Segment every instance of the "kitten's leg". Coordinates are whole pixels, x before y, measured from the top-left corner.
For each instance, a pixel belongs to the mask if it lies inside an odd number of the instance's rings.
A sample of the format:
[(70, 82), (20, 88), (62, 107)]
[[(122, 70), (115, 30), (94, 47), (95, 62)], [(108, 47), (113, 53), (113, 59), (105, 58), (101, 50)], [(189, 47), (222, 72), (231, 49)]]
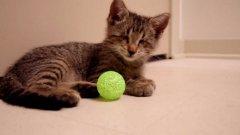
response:
[(94, 83), (86, 81), (77, 81), (73, 82), (63, 82), (60, 84), (59, 85), (59, 86), (67, 88), (71, 88), (76, 90), (80, 93), (81, 97), (86, 98), (95, 98), (99, 96), (99, 94), (96, 87), (96, 83)]
[(141, 97), (144, 97), (151, 96), (156, 87), (155, 84), (152, 80), (148, 79), (146, 79), (142, 77), (143, 78), (135, 79), (131, 79), (126, 82), (127, 84), (126, 90), (125, 90), (124, 94), (129, 95)]
[(39, 84), (35, 85), (32, 86), (28, 88), (34, 92), (40, 96), (51, 99), (52, 103), (60, 105), (62, 107), (72, 107), (77, 105), (80, 99), (80, 94), (76, 91), (72, 89), (64, 87), (59, 86), (57, 87), (53, 87), (43, 84), (39, 85)]
[(61, 87), (57, 87), (57, 85), (50, 85), (52, 84), (47, 82), (49, 81), (47, 80), (43, 83), (36, 82), (32, 82), (24, 85), (20, 82), (16, 78), (11, 76), (7, 76), (7, 77), (0, 78), (1, 79), (0, 88), (1, 98), (5, 101), (11, 104), (13, 104), (34, 108), (45, 109), (49, 109), (54, 110), (59, 109), (63, 107), (72, 107), (77, 105), (80, 99), (80, 96), (78, 92), (72, 89), (69, 89)]

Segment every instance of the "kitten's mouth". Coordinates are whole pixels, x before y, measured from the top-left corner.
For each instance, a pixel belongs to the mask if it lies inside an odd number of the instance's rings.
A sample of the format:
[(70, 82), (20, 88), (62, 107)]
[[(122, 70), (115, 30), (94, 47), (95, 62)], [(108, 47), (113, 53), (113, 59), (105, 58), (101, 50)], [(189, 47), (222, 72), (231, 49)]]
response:
[(128, 53), (129, 54), (125, 55), (125, 59), (127, 59), (129, 61), (134, 61), (138, 59), (138, 56), (137, 58), (136, 53), (132, 54)]
[(134, 54), (129, 54), (128, 56), (129, 58), (133, 58), (134, 56)]

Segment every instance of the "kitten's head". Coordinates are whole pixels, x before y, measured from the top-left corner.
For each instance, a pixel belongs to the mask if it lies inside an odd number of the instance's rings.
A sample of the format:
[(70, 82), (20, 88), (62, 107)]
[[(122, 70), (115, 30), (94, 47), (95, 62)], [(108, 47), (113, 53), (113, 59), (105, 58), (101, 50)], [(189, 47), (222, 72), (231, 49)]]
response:
[(134, 60), (145, 57), (149, 56), (149, 54), (153, 51), (156, 46), (158, 40), (166, 27), (168, 23), (169, 18), (169, 14), (167, 13), (162, 14), (154, 17), (149, 17), (141, 16), (129, 11), (122, 0), (113, 0), (112, 4), (111, 5), (110, 12), (107, 20), (108, 22), (107, 32), (107, 36), (106, 41), (111, 42), (122, 56), (128, 60)]

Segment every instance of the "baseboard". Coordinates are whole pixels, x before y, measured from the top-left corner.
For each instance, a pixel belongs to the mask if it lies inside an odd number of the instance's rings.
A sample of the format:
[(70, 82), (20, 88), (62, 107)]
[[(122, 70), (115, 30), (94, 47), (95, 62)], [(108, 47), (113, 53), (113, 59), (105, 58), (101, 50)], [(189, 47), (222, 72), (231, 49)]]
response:
[(174, 59), (185, 58), (185, 54), (173, 54), (170, 58), (170, 59)]
[(188, 53), (184, 54), (184, 57), (189, 58), (218, 58), (233, 59), (240, 59), (240, 54), (214, 54), (200, 53)]

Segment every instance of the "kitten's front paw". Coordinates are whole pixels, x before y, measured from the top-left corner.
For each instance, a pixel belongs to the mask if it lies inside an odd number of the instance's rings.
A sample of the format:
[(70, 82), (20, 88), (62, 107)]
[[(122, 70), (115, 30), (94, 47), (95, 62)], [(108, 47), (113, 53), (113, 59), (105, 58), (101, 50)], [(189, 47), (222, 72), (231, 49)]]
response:
[(56, 96), (55, 94), (56, 98), (60, 104), (61, 103), (63, 106), (68, 107), (72, 107), (77, 105), (81, 97), (80, 96), (78, 92), (71, 90), (67, 90), (63, 91), (63, 90), (61, 91), (57, 93), (56, 92)]
[(95, 98), (99, 96), (99, 94), (97, 90), (96, 86), (91, 87), (93, 86), (88, 86), (86, 87), (82, 87), (77, 90), (79, 91), (82, 98)]
[(144, 79), (140, 80), (130, 80), (127, 82), (127, 86), (126, 90), (124, 94), (135, 96), (142, 97), (147, 97), (152, 95), (156, 87), (154, 82), (151, 80), (147, 79)]

